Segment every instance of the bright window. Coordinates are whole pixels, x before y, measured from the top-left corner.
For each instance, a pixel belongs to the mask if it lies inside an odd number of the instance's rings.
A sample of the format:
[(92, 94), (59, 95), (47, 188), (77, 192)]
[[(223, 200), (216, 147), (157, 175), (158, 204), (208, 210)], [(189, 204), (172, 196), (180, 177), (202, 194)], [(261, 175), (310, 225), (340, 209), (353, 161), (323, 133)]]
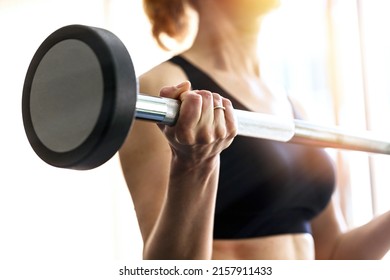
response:
[[(386, 120), (390, 120), (390, 85), (387, 75), (390, 69), (390, 37), (384, 28), (390, 25), (390, 19), (387, 13), (390, 7), (389, 1), (321, 0), (298, 0), (292, 1), (284, 0), (280, 9), (266, 20), (261, 38), (261, 49), (263, 73), (267, 78), (284, 86), (290, 94), (298, 99), (306, 110), (310, 119), (316, 122), (327, 124), (337, 124), (348, 129), (364, 130), (368, 129), (390, 137)], [(328, 150), (334, 157), (340, 168), (339, 192), (340, 202), (348, 224), (352, 227), (360, 225), (370, 220), (373, 216), (389, 210), (389, 191), (390, 176), (387, 168), (390, 162), (389, 156), (377, 155), (369, 155), (357, 152)]]

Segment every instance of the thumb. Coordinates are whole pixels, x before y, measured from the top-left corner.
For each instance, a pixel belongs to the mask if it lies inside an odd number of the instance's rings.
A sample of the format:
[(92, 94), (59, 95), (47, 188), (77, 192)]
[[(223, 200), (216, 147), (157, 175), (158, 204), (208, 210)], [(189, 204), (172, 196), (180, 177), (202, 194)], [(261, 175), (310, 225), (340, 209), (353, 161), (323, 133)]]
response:
[(179, 96), (183, 93), (191, 89), (191, 85), (189, 81), (185, 81), (175, 86), (171, 86), (163, 87), (160, 91), (160, 96), (163, 97), (175, 99), (179, 99)]

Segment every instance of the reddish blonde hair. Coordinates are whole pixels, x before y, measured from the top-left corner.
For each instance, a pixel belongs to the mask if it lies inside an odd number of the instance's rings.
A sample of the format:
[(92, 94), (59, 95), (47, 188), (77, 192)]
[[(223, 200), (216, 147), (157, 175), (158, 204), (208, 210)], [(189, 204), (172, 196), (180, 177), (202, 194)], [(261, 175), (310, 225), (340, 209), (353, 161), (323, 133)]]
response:
[(188, 27), (188, 18), (186, 12), (186, 5), (190, 2), (187, 0), (143, 0), (144, 10), (150, 21), (152, 26), (152, 32), (153, 36), (156, 40), (160, 47), (164, 49), (168, 49), (161, 40), (160, 35), (164, 33), (170, 37), (175, 39), (179, 41), (183, 39), (187, 35)]

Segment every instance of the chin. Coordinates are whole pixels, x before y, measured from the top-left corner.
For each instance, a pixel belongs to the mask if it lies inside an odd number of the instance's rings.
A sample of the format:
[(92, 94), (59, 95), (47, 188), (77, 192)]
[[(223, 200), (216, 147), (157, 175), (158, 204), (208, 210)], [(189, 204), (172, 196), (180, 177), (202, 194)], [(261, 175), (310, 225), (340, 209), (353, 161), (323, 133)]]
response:
[(235, 5), (236, 12), (240, 12), (241, 14), (252, 15), (255, 17), (258, 16), (263, 16), (276, 9), (280, 6), (280, 0), (228, 0), (231, 1), (235, 1)]
[[(278, 8), (280, 5), (280, 0), (213, 0), (213, 2), (208, 2), (217, 4), (216, 9), (223, 10), (227, 13), (234, 17), (241, 17), (251, 19), (265, 16), (267, 14), (273, 10)], [(202, 3), (202, 1), (211, 1), (209, 0), (199, 0), (199, 3)]]
[(252, 2), (252, 8), (257, 11), (260, 15), (262, 15), (266, 14), (271, 11), (278, 8), (280, 5), (280, 0), (251, 0), (247, 2)]

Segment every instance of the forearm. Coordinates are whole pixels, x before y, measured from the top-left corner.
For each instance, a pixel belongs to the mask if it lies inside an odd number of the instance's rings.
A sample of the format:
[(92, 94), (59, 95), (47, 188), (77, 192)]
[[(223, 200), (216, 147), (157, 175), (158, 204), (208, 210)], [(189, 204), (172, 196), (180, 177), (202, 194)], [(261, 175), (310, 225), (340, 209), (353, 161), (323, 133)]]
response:
[(217, 156), (215, 159), (196, 168), (188, 167), (184, 166), (182, 162), (172, 161), (170, 179), (168, 189), (167, 196), (160, 215), (150, 236), (146, 242), (144, 250), (144, 259), (210, 259), (212, 251), (212, 239), (214, 212), (216, 196), (219, 165), (219, 159)]
[(387, 212), (364, 225), (355, 229), (340, 235), (334, 249), (332, 257), (334, 259), (381, 259), (387, 253), (390, 248), (390, 212)]

